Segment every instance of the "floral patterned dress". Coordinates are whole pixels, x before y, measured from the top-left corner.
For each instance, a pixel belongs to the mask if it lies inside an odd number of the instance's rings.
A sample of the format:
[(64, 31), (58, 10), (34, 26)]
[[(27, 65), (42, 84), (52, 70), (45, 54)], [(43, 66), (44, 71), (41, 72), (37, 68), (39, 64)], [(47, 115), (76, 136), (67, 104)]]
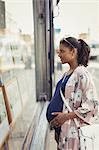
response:
[[(65, 99), (68, 103), (69, 105), (76, 114), (78, 117), (78, 121), (80, 126), (83, 126), (86, 122), (88, 125), (91, 121), (91, 118), (97, 114), (98, 106), (98, 101), (95, 87), (91, 76), (87, 70), (87, 68), (83, 66), (78, 66), (74, 71), (70, 78), (69, 79), (66, 85), (65, 90)], [(74, 120), (67, 120), (61, 127), (61, 131), (59, 140), (59, 144), (58, 146), (60, 150), (79, 150), (79, 140), (78, 131), (76, 126)], [(64, 104), (63, 108), (63, 112), (68, 113), (68, 110), (66, 106)]]

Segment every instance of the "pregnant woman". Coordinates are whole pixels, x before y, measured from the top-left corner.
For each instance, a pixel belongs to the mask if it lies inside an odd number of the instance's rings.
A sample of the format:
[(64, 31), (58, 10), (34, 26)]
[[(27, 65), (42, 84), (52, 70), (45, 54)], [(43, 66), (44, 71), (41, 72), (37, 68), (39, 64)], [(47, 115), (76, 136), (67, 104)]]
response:
[[(90, 74), (87, 69), (90, 51), (90, 49), (86, 42), (80, 39), (78, 41), (76, 38), (72, 37), (61, 39), (58, 52), (58, 56), (60, 57), (62, 65), (63, 64), (68, 63), (70, 67), (69, 71), (64, 74), (61, 80), (57, 83), (55, 92), (48, 106), (46, 114), (48, 122), (55, 130), (55, 138), (57, 142), (57, 150), (79, 150), (79, 140), (78, 129), (74, 121), (74, 118), (78, 118), (77, 119), (79, 123), (79, 126), (83, 126), (85, 124), (90, 124), (90, 122), (91, 118), (97, 114), (97, 109), (98, 105), (96, 92), (95, 87)], [(67, 107), (65, 105), (61, 97), (60, 91), (60, 87), (61, 89), (63, 94), (70, 107), (72, 108), (73, 112), (69, 112)]]

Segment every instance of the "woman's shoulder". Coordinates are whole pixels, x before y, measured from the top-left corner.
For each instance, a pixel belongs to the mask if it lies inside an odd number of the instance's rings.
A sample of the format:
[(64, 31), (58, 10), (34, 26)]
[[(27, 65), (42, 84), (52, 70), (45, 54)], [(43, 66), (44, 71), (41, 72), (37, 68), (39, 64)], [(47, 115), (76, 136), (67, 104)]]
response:
[(82, 66), (78, 66), (75, 70), (75, 72), (76, 76), (82, 80), (84, 83), (84, 81), (88, 83), (90, 82), (93, 86), (94, 83), (93, 78), (87, 67)]
[(79, 66), (75, 69), (74, 73), (80, 76), (81, 75), (89, 75), (90, 74), (87, 68), (88, 67), (86, 67), (82, 65), (83, 66)]

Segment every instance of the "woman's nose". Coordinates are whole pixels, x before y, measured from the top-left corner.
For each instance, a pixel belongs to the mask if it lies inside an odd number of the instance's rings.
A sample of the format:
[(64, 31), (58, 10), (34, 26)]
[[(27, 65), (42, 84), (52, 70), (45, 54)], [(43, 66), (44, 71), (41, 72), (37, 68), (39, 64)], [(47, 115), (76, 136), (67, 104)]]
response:
[(56, 52), (59, 56), (60, 50), (59, 49), (56, 49)]
[(58, 49), (56, 49), (56, 54), (57, 52), (58, 57), (60, 57), (60, 50)]

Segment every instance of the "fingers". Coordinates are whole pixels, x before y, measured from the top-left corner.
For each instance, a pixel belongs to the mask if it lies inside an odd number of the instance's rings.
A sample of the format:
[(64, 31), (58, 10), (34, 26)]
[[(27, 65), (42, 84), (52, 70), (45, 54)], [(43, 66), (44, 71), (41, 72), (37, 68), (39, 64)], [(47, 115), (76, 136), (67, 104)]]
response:
[(56, 123), (57, 123), (56, 119), (54, 119), (50, 122), (51, 123), (49, 124), (54, 126), (55, 124)]
[(52, 122), (49, 124), (53, 127), (57, 127), (62, 126), (57, 122)]
[(54, 115), (58, 115), (62, 112), (53, 112), (50, 114)]
[(54, 124), (59, 122), (57, 122), (58, 120), (56, 118), (54, 119), (49, 123), (53, 125)]
[(51, 114), (56, 116), (50, 123), (51, 127), (52, 126), (58, 127), (62, 125), (62, 117), (63, 113), (61, 112), (54, 112)]
[(50, 123), (50, 125), (57, 127), (61, 125), (60, 124), (59, 121), (57, 117), (55, 117)]

